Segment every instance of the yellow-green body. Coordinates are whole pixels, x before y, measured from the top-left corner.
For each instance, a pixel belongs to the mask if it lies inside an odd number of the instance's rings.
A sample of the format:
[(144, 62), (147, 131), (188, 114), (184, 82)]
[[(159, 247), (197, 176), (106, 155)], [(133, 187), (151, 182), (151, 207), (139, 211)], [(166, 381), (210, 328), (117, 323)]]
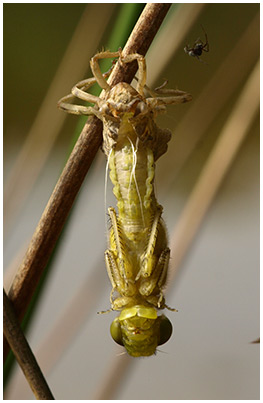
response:
[[(155, 127), (151, 113), (143, 116), (144, 122), (134, 120), (133, 112), (122, 113), (120, 122), (110, 124), (116, 134), (115, 141), (108, 152), (108, 164), (110, 171), (110, 177), (113, 184), (113, 192), (117, 200), (118, 216), (113, 208), (108, 209), (112, 225), (109, 232), (109, 248), (105, 253), (106, 265), (113, 288), (111, 299), (113, 310), (122, 310), (120, 316), (113, 322), (112, 327), (118, 327), (118, 338), (131, 356), (148, 356), (154, 354), (158, 345), (161, 344), (160, 327), (162, 322), (168, 319), (163, 316), (158, 317), (157, 310), (165, 307), (165, 302), (162, 290), (166, 280), (169, 257), (169, 251), (165, 226), (161, 217), (162, 207), (157, 203), (154, 192), (155, 158), (152, 141), (161, 140), (155, 138), (163, 131), (148, 132)], [(145, 142), (136, 130), (144, 123), (144, 135), (147, 134)], [(122, 90), (127, 90), (133, 93), (134, 89), (126, 84)], [(109, 136), (109, 127), (105, 126), (104, 138)], [(147, 141), (151, 137), (151, 142)], [(118, 295), (113, 297), (113, 293)]]
[(109, 159), (110, 177), (114, 186), (113, 192), (117, 199), (118, 215), (128, 237), (133, 241), (138, 240), (137, 236), (134, 238), (132, 234), (136, 234), (149, 228), (152, 215), (156, 210), (157, 204), (155, 198), (153, 185), (155, 170), (155, 165), (153, 153), (151, 149), (143, 145), (138, 139), (131, 124), (124, 117), (118, 133), (118, 142), (110, 154)]

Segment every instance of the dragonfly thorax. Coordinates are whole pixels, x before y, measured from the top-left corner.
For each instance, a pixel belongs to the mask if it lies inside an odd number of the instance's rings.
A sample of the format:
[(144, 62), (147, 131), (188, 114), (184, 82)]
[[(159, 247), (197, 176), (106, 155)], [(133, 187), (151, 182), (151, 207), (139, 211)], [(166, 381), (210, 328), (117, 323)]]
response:
[(106, 98), (106, 102), (113, 116), (117, 117), (124, 113), (129, 112), (133, 115), (137, 115), (142, 112), (147, 112), (147, 106), (142, 97), (132, 86), (124, 82), (122, 82), (115, 85), (108, 93)]

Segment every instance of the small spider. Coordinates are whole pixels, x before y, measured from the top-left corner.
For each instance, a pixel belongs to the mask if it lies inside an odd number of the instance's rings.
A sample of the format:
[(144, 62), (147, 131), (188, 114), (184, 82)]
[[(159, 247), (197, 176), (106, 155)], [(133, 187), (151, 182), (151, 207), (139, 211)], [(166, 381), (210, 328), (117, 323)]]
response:
[(189, 56), (196, 57), (199, 61), (203, 62), (203, 60), (199, 57), (201, 56), (203, 51), (208, 52), (209, 50), (209, 45), (207, 35), (203, 27), (204, 26), (202, 26), (205, 36), (205, 43), (199, 38), (196, 40), (193, 46), (194, 47), (189, 47), (189, 45), (185, 46), (184, 50)]

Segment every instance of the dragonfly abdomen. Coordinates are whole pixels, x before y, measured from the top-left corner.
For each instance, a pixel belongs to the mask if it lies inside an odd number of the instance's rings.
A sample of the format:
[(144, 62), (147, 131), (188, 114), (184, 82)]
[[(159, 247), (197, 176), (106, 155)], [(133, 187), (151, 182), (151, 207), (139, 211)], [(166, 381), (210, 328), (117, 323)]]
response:
[(137, 149), (130, 140), (128, 140), (125, 146), (119, 150), (112, 150), (109, 157), (110, 177), (114, 187), (113, 192), (117, 200), (118, 214), (121, 224), (129, 231), (139, 232), (149, 227), (151, 218), (155, 212), (157, 205), (154, 193), (154, 159), (152, 150), (148, 148), (144, 148), (142, 144), (137, 144)]

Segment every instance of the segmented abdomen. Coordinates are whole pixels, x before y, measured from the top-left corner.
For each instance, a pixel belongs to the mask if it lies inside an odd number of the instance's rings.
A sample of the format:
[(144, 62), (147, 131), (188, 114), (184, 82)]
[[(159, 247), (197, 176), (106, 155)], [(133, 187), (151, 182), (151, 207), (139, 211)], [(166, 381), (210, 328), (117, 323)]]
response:
[(152, 150), (145, 147), (134, 134), (130, 132), (131, 136), (127, 132), (126, 139), (122, 139), (121, 144), (118, 142), (109, 155), (108, 159), (110, 171), (110, 177), (114, 186), (113, 191), (117, 200), (118, 214), (119, 219), (123, 227), (125, 233), (141, 233), (145, 228), (149, 228), (153, 217), (156, 211), (157, 205), (154, 193), (154, 185), (153, 185), (155, 169), (154, 158)]

